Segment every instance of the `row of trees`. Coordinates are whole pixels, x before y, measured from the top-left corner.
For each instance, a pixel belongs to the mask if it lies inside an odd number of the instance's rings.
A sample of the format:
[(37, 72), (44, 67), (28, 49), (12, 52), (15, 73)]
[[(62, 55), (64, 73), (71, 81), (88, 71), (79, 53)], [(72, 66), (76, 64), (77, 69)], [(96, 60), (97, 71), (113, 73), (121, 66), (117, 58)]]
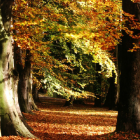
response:
[[(31, 109), (37, 109), (32, 97), (32, 84), (33, 86), (32, 78), (34, 78), (34, 85), (38, 83), (36, 78), (38, 73), (45, 68), (53, 76), (65, 83), (68, 76), (68, 74), (78, 74), (80, 69), (88, 69), (89, 65), (86, 65), (85, 61), (88, 57), (97, 59), (101, 66), (107, 62), (102, 60), (109, 58), (103, 57), (103, 59), (99, 59), (103, 53), (99, 53), (101, 49), (104, 50), (110, 50), (116, 46), (121, 35), (120, 30), (122, 26), (120, 26), (120, 6), (118, 1), (95, 2), (89, 1), (84, 2), (72, 1), (42, 1), (30, 0), (26, 1), (16, 0), (0, 0), (0, 72), (0, 108), (1, 130), (1, 135), (19, 135), (21, 136), (35, 138), (29, 131), (30, 127), (26, 123), (21, 112), (31, 112)], [(123, 0), (122, 2), (125, 18), (126, 21), (123, 30), (122, 45), (119, 49), (120, 79), (120, 84), (119, 105), (117, 125), (116, 130), (119, 131), (124, 131), (131, 130), (140, 133), (139, 128), (139, 73), (138, 74), (139, 66), (139, 50), (135, 51), (139, 43), (139, 4), (135, 3), (130, 0)], [(71, 80), (75, 85), (76, 81), (81, 75), (80, 73), (79, 76), (75, 78), (75, 81)], [(51, 46), (55, 46), (59, 48), (55, 51)], [(61, 58), (59, 60), (56, 55), (60, 54)], [(78, 59), (75, 58), (76, 54), (80, 55)], [(46, 40), (41, 40), (44, 38), (44, 34), (46, 34)], [(56, 53), (59, 49), (62, 49), (61, 52)], [(127, 13), (135, 15), (136, 16), (128, 15)], [(11, 37), (11, 27), (13, 34)], [(67, 82), (68, 86), (72, 82)], [(73, 88), (73, 84), (68, 87)], [(58, 72), (58, 68), (61, 73), (60, 75)], [(77, 64), (82, 61), (81, 65)], [(86, 72), (83, 74), (91, 74)], [(32, 74), (32, 69), (35, 72)], [(76, 71), (72, 72), (74, 68)], [(135, 42), (135, 48), (133, 46)], [(129, 51), (134, 51), (133, 53)]]
[[(70, 29), (65, 33), (64, 30), (56, 31), (56, 27), (53, 29), (48, 29), (43, 39), (44, 43), (53, 39), (53, 43), (50, 44), (50, 49), (51, 53), (50, 55), (57, 59), (57, 64), (53, 70), (57, 75), (56, 77), (62, 82), (54, 82), (54, 76), (51, 76), (47, 69), (48, 76), (47, 78), (47, 73), (44, 81), (47, 85), (47, 88), (50, 94), (55, 91), (63, 96), (67, 96), (69, 99), (71, 95), (67, 91), (73, 90), (70, 92), (73, 92), (75, 97), (78, 96), (87, 96), (87, 92), (85, 90), (92, 92), (96, 92), (96, 93), (100, 94), (101, 85), (98, 83), (99, 75), (101, 75), (101, 79), (105, 82), (104, 86), (108, 85), (107, 84), (106, 79), (112, 75), (112, 70), (116, 71), (115, 70), (115, 66), (111, 59), (111, 56), (107, 50), (103, 50), (104, 45), (102, 44), (104, 40), (100, 37), (103, 35), (107, 43), (109, 41), (108, 36), (112, 38), (106, 30), (110, 27), (105, 26), (99, 27), (103, 25), (97, 23), (101, 21), (106, 23), (106, 18), (104, 18), (108, 16), (108, 12), (103, 14), (104, 8), (103, 3), (97, 5), (93, 2), (89, 3), (87, 0), (87, 3), (83, 2), (71, 3), (65, 5), (61, 2), (49, 2), (50, 5), (55, 8), (61, 15), (63, 10), (63, 15), (66, 20), (66, 22), (58, 21), (55, 20), (55, 24), (63, 26), (65, 22), (65, 26)], [(110, 41), (106, 47), (111, 48), (112, 43), (117, 43), (117, 39), (114, 38), (114, 42)], [(102, 12), (97, 10), (99, 6), (101, 6)], [(62, 86), (70, 90), (63, 90), (63, 88), (59, 88)], [(114, 34), (116, 33), (119, 37), (119, 33), (115, 32), (118, 30), (114, 30)], [(99, 63), (102, 68), (97, 68), (99, 65), (95, 63)], [(99, 30), (103, 30), (103, 32), (98, 33)], [(116, 9), (110, 9), (111, 11), (118, 10)], [(53, 79), (53, 83), (51, 85), (51, 79)], [(98, 74), (97, 70), (98, 71), (103, 74)], [(113, 20), (115, 17), (110, 20), (114, 22)], [(63, 37), (59, 36), (63, 34)], [(52, 25), (54, 23), (51, 21)], [(57, 89), (58, 90), (54, 90), (54, 88)], [(88, 88), (91, 87), (91, 90)], [(92, 96), (96, 96), (90, 94)], [(107, 9), (109, 10), (108, 6)], [(66, 94), (63, 93), (66, 92)], [(96, 17), (95, 15), (96, 12)]]

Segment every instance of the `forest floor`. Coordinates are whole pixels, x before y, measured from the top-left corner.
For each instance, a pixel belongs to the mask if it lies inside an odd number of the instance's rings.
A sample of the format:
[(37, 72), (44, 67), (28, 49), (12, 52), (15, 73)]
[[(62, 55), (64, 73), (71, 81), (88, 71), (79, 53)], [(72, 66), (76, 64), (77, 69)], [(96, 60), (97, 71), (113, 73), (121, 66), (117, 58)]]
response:
[[(130, 139), (128, 140), (138, 139), (140, 140), (140, 135), (128, 132), (129, 133), (118, 133), (114, 132), (115, 130), (117, 119), (117, 111), (111, 111), (106, 108), (95, 108), (92, 103), (87, 103), (84, 105), (80, 105), (74, 104), (74, 106), (70, 107), (64, 107), (65, 100), (63, 99), (47, 98), (42, 98), (40, 103), (36, 104), (40, 110), (41, 111), (33, 111), (33, 114), (30, 114), (24, 113), (24, 115), (27, 120), (27, 122), (33, 129), (32, 133), (36, 136), (42, 140), (113, 140), (121, 140)], [(1, 137), (0, 140), (16, 140), (27, 139), (29, 140), (29, 138), (23, 138), (15, 136), (11, 136), (9, 137)], [(31, 137), (30, 140), (32, 140)]]

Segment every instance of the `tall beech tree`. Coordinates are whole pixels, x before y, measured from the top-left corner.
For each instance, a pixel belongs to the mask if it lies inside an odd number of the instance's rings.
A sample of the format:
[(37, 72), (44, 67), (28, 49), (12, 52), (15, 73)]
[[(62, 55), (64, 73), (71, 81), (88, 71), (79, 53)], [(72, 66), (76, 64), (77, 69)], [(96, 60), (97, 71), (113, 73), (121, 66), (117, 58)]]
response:
[[(130, 0), (123, 0), (122, 3), (123, 10), (127, 13), (127, 15), (125, 13), (125, 20), (127, 17), (127, 21), (125, 23), (125, 27), (131, 31), (132, 32), (133, 30), (133, 34), (128, 34), (124, 31), (123, 30), (122, 45), (123, 46), (119, 47), (120, 59), (119, 58), (121, 65), (120, 72), (121, 70), (120, 81), (120, 89), (118, 115), (117, 122), (116, 131), (132, 131), (140, 134), (140, 76), (139, 72), (140, 68), (140, 52), (139, 48), (136, 51), (130, 52), (130, 50), (134, 50), (134, 43), (139, 47), (139, 42), (140, 40), (138, 36), (139, 36), (140, 31), (138, 30), (139, 26), (136, 26), (139, 24), (140, 20), (140, 4), (138, 3), (134, 3)], [(134, 23), (135, 20), (135, 26), (132, 27), (135, 27), (131, 29), (132, 23)], [(135, 15), (134, 19), (131, 15), (127, 16), (129, 14)]]
[(0, 0), (0, 72), (0, 110), (1, 130), (1, 134), (2, 136), (7, 135), (5, 136), (12, 135), (19, 135), (21, 136), (35, 138), (35, 136), (31, 134), (19, 117), (15, 103), (17, 103), (17, 93), (15, 89), (17, 89), (18, 74), (14, 68), (13, 53), (13, 48), (10, 33), (11, 19), (11, 15), (12, 9), (13, 0)]
[[(32, 62), (33, 55), (33, 53), (35, 57), (36, 54), (32, 52), (30, 52), (34, 50), (32, 49), (33, 47), (35, 51), (37, 45), (39, 46), (40, 46), (39, 41), (38, 44), (37, 43), (38, 39), (38, 35), (36, 38), (34, 35), (40, 28), (35, 27), (34, 24), (37, 24), (39, 27), (39, 23), (34, 22), (32, 21), (34, 16), (36, 17), (38, 17), (34, 19), (37, 21), (41, 21), (38, 18), (42, 13), (41, 12), (38, 5), (43, 1), (36, 1), (32, 0), (26, 1), (22, 1), (16, 0), (15, 3), (15, 5), (13, 7), (13, 18), (14, 22), (13, 26), (16, 27), (12, 30), (14, 31), (13, 37), (14, 36), (18, 37), (15, 39), (15, 50), (14, 48), (15, 54), (14, 58), (15, 60), (15, 67), (19, 74), (18, 89), (18, 95), (20, 107), (21, 111), (26, 113), (31, 112), (32, 109), (37, 110), (39, 110), (38, 109), (34, 102), (32, 95), (32, 77), (33, 79), (32, 72), (32, 68), (33, 60)], [(16, 24), (20, 26), (21, 30), (19, 32), (18, 26), (15, 26)], [(36, 9), (38, 12), (37, 14), (35, 11)], [(28, 13), (27, 14), (28, 11), (32, 11)], [(34, 29), (34, 31), (31, 30)], [(33, 44), (36, 44), (36, 46), (35, 45)], [(29, 27), (28, 25), (29, 23)]]
[[(25, 50), (26, 49), (22, 50), (15, 44), (15, 50), (14, 48), (15, 53), (14, 58), (16, 61), (15, 67), (18, 73), (19, 73), (18, 90), (18, 95), (20, 108), (22, 112), (29, 113), (34, 109), (34, 110), (38, 110), (38, 109), (34, 102), (32, 95), (32, 85), (33, 87), (32, 82), (33, 84), (32, 79), (32, 67), (31, 69), (32, 64), (31, 60), (32, 54), (31, 54), (29, 49)], [(23, 54), (25, 54), (25, 57), (23, 57)], [(22, 61), (23, 58), (26, 61)]]

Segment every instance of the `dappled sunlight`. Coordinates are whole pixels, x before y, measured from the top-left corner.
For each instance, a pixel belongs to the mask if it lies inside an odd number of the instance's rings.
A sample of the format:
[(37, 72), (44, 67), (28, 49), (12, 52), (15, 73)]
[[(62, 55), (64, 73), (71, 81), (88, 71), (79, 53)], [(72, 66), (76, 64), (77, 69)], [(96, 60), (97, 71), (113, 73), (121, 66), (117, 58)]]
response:
[[(35, 124), (31, 126), (34, 127), (34, 131), (37, 132), (41, 132), (39, 133), (46, 131), (44, 132), (48, 133), (52, 132), (50, 133), (61, 134), (67, 134), (82, 135), (99, 135), (109, 133), (114, 131), (115, 129), (115, 127), (107, 126), (102, 126), (86, 125), (81, 125), (65, 124), (61, 125), (63, 124), (54, 123), (56, 124), (37, 123), (33, 123)], [(39, 127), (36, 127), (37, 126)]]
[[(96, 108), (92, 106), (80, 105), (75, 105), (72, 107), (64, 107), (64, 102), (60, 102), (63, 100), (53, 99), (55, 101), (46, 100), (46, 102), (37, 104), (40, 110), (41, 111), (33, 111), (34, 114), (23, 113), (26, 119), (27, 119), (27, 123), (34, 129), (30, 132), (42, 140), (105, 140), (109, 139), (110, 140), (115, 139), (120, 140), (131, 139), (131, 140), (135, 139), (139, 139), (140, 137), (138, 134), (127, 132), (126, 133), (122, 132), (118, 133), (114, 132), (116, 128), (117, 116), (117, 111), (113, 111), (109, 110), (106, 108)], [(5, 138), (8, 140), (12, 140), (13, 137), (8, 137), (10, 138)], [(13, 138), (17, 139), (17, 136)], [(20, 138), (23, 139), (27, 139), (25, 138)]]
[(68, 114), (79, 115), (77, 114), (84, 115), (93, 115), (108, 116), (117, 116), (118, 112), (116, 111), (109, 110), (105, 108), (96, 108), (92, 105), (82, 105), (78, 106), (78, 104), (75, 108), (75, 106), (71, 107), (63, 107), (64, 103), (65, 105), (65, 101), (66, 100), (62, 99), (57, 100), (59, 99), (52, 100), (53, 99), (49, 100), (45, 100), (47, 101), (42, 103), (44, 104), (40, 103), (42, 104), (38, 104), (39, 107), (41, 111), (55, 113), (61, 113)]
[(41, 109), (41, 111), (49, 112), (64, 113), (74, 114), (87, 115), (99, 115), (103, 116), (101, 115), (106, 116), (115, 116), (119, 113), (116, 111), (99, 111), (92, 109), (94, 110), (82, 110), (76, 111), (78, 110), (74, 111), (76, 110), (67, 110), (61, 111), (63, 110), (57, 111), (52, 111), (48, 109)]
[(71, 107), (63, 107), (63, 102), (59, 102), (59, 100), (55, 100), (54, 102), (46, 100), (46, 105), (44, 102), (43, 104), (39, 103), (38, 106), (40, 109), (40, 111), (32, 111), (36, 114), (32, 115), (31, 115), (24, 113), (25, 117), (28, 119), (28, 123), (33, 129), (32, 133), (37, 136), (43, 140), (48, 139), (64, 139), (65, 136), (65, 139), (94, 139), (94, 137), (96, 137), (100, 135), (108, 134), (114, 132), (116, 128), (117, 115), (117, 111), (111, 111), (104, 108), (96, 108), (89, 106), (80, 105)]

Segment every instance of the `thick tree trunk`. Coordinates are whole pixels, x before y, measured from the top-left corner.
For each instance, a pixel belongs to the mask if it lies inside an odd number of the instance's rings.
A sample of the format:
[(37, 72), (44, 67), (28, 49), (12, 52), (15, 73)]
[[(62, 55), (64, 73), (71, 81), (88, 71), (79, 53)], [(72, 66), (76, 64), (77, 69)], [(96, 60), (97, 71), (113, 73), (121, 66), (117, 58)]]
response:
[(0, 48), (0, 109), (1, 131), (1, 135), (4, 136), (15, 135), (19, 135), (24, 137), (28, 137), (35, 138), (35, 136), (33, 136), (25, 126), (18, 115), (17, 110), (15, 104), (16, 100), (13, 100), (16, 98), (14, 98), (16, 93), (13, 93), (13, 91), (16, 91), (16, 85), (13, 84), (17, 84), (18, 75), (16, 71), (14, 70), (13, 57), (13, 50), (11, 42), (11, 39), (9, 31), (11, 18), (12, 0), (1, 0), (0, 3)]
[[(29, 103), (29, 90), (31, 85), (29, 85), (29, 81), (30, 75), (31, 70), (30, 57), (28, 53), (29, 50), (25, 51), (27, 50), (22, 51), (19, 47), (18, 49), (19, 53), (17, 54), (19, 58), (17, 66), (17, 69), (19, 73), (19, 77), (18, 90), (18, 94), (20, 107), (21, 111), (26, 113), (30, 113), (31, 111)], [(25, 59), (25, 64), (23, 60), (22, 62), (22, 57), (23, 53), (26, 53), (26, 58), (24, 58), (23, 59)]]
[[(139, 48), (136, 52), (128, 52), (127, 50), (132, 48), (133, 46), (132, 42), (133, 43), (136, 43), (139, 47), (139, 43), (140, 39), (133, 39), (125, 33), (123, 31), (122, 46), (120, 51), (119, 49), (119, 53), (121, 53), (121, 66), (120, 85), (120, 93), (119, 102), (118, 115), (117, 122), (116, 131), (132, 131), (140, 134), (140, 52)], [(139, 17), (140, 13), (140, 5), (135, 3), (135, 4), (130, 0), (123, 0), (123, 10), (128, 13), (130, 13), (136, 15), (136, 17)], [(136, 29), (135, 34), (140, 33)], [(129, 27), (127, 22), (125, 26)]]
[(13, 86), (13, 93), (15, 106), (19, 117), (20, 117), (21, 120), (24, 124), (29, 130), (33, 130), (27, 123), (25, 120), (25, 119), (20, 109), (18, 98), (17, 90), (18, 88), (18, 83), (19, 79), (18, 76), (19, 76), (16, 70), (14, 70), (14, 74), (13, 79), (14, 77), (12, 88)]
[[(18, 70), (19, 74), (18, 92), (19, 102), (21, 111), (27, 113), (31, 113), (31, 110), (38, 110), (38, 109), (34, 102), (32, 95), (32, 81), (31, 64), (31, 57), (30, 50), (24, 50), (24, 51), (22, 50), (18, 47), (16, 47), (15, 52), (16, 52), (15, 57), (17, 61), (16, 68)], [(26, 57), (25, 58), (21, 58), (23, 57), (23, 53), (26, 53)], [(23, 60), (21, 59), (25, 59), (25, 63)]]

